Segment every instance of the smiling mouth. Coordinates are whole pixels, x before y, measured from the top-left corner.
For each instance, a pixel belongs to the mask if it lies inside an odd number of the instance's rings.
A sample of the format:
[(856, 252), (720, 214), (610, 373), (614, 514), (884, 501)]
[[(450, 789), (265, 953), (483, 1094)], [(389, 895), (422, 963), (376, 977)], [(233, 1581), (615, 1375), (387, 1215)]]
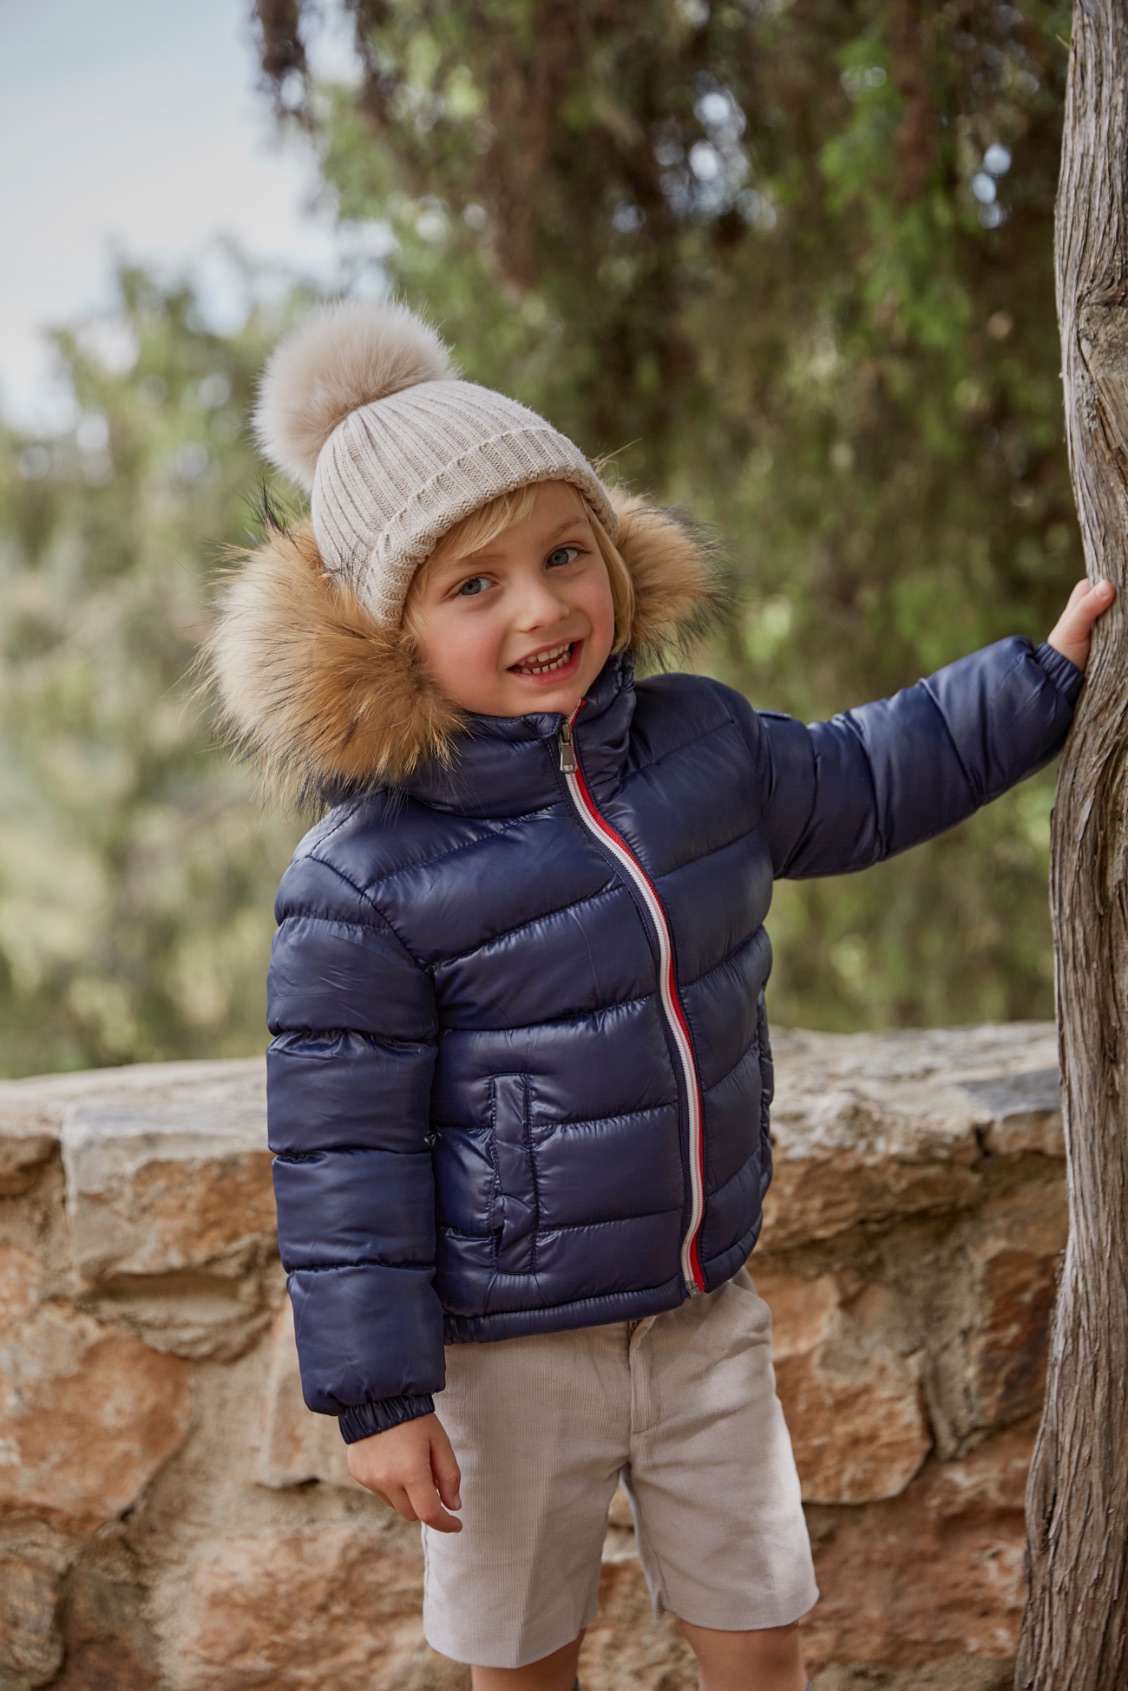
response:
[(549, 648), (532, 658), (510, 667), (513, 673), (528, 675), (543, 675), (566, 667), (572, 658), (577, 642), (568, 642), (555, 647)]

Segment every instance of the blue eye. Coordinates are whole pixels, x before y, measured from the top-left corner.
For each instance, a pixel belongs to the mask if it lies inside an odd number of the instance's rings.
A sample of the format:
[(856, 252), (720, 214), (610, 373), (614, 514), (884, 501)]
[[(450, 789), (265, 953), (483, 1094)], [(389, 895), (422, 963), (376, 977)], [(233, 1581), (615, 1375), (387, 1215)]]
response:
[(457, 596), (478, 596), (487, 583), (487, 578), (483, 576), (476, 576), (467, 580), (460, 585), (457, 591)]
[(580, 549), (574, 546), (564, 546), (557, 549), (546, 558), (546, 565), (551, 568), (560, 567), (571, 562), (579, 555)]

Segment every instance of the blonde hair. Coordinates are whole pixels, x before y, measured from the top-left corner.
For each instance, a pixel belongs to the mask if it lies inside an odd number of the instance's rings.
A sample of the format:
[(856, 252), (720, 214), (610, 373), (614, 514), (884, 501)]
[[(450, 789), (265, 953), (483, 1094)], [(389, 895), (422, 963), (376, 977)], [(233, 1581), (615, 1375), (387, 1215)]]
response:
[[(413, 634), (412, 613), (431, 568), (453, 556), (468, 556), (498, 537), (506, 528), (524, 521), (531, 513), (539, 483), (531, 483), (497, 496), (469, 513), (442, 536), (429, 556), (416, 572), (405, 599), (402, 626), (409, 635)], [(617, 653), (629, 644), (635, 616), (635, 591), (633, 581), (624, 559), (586, 497), (576, 488), (608, 574), (614, 612), (615, 640), (611, 651)]]

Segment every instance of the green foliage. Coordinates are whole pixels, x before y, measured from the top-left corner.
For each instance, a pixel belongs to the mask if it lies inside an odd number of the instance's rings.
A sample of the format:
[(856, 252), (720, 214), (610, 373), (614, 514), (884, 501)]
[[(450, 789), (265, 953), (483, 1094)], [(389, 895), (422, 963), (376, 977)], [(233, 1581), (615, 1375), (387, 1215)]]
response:
[(58, 347), (81, 412), (74, 430), (49, 442), (9, 439), (0, 466), (0, 1072), (12, 1074), (154, 1059), (245, 1054), (263, 1047), (264, 972), (271, 934), (271, 890), (292, 843), (293, 829), (259, 821), (250, 802), (250, 779), (211, 744), (208, 726), (192, 697), (189, 671), (206, 619), (207, 586), (224, 544), (244, 532), (259, 470), (244, 433), (252, 382), (278, 323), (253, 321), (240, 336), (224, 339), (205, 330), (188, 287), (161, 288), (138, 271), (122, 273), (120, 309), (94, 332), (59, 334)]

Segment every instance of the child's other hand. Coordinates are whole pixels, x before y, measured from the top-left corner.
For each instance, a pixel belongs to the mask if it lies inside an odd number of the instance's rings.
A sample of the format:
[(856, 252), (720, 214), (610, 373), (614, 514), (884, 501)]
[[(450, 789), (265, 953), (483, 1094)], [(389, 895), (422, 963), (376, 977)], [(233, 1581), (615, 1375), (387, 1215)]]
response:
[(434, 1413), (412, 1419), (347, 1446), (348, 1467), (354, 1479), (388, 1503), (407, 1521), (419, 1521), (441, 1532), (460, 1532), (463, 1524), (446, 1511), (461, 1509), (459, 1467), (447, 1434)]
[(1108, 580), (1102, 580), (1091, 588), (1087, 580), (1076, 583), (1066, 607), (1048, 638), (1048, 643), (1084, 671), (1087, 664), (1092, 626), (1100, 615), (1112, 604), (1116, 590)]

